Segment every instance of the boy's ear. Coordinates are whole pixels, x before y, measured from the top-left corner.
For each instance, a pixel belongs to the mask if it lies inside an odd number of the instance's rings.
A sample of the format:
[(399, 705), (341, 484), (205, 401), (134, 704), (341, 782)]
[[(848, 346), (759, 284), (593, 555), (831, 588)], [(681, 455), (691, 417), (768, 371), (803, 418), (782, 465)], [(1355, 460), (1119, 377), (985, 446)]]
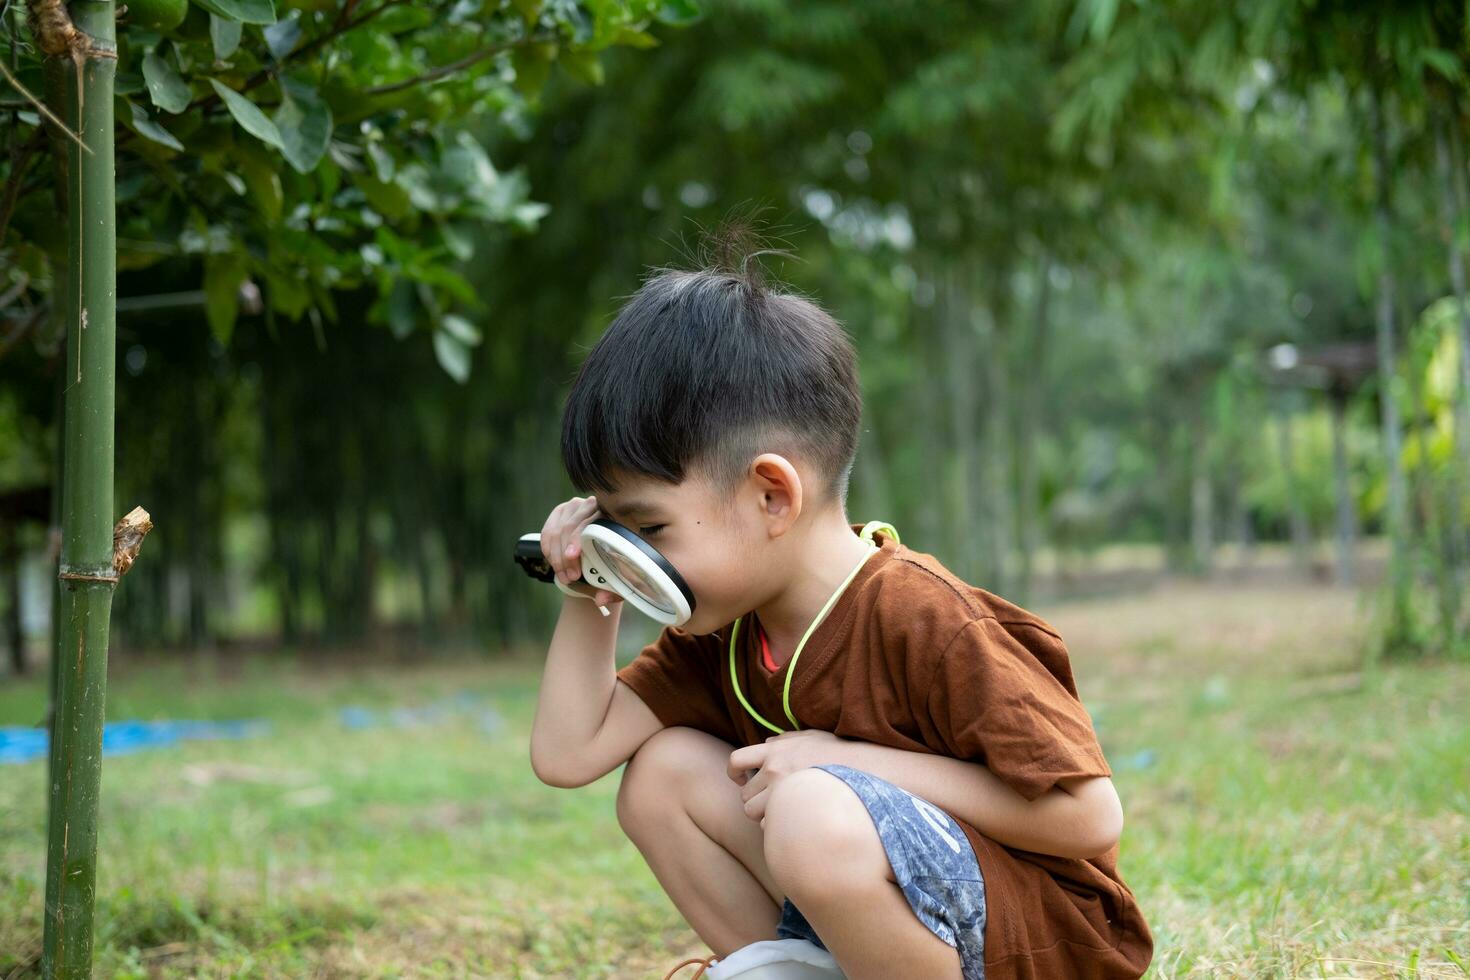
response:
[(759, 497), (760, 511), (772, 538), (779, 537), (794, 525), (801, 512), (803, 501), (802, 483), (796, 469), (786, 457), (773, 453), (763, 453), (753, 460), (750, 471), (752, 484)]

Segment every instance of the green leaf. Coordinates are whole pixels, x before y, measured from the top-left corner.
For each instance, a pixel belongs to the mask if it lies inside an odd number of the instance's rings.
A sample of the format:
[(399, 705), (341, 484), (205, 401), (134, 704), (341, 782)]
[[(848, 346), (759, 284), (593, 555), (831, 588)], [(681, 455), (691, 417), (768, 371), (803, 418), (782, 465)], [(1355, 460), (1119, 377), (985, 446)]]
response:
[(311, 85), (289, 77), (282, 77), (283, 102), (273, 118), (280, 137), (283, 154), (294, 169), (304, 174), (314, 170), (326, 152), (331, 137), (333, 124), (331, 110)]
[(210, 35), (216, 58), (220, 60), (226, 60), (238, 49), (244, 25), (237, 21), (210, 14)]
[(151, 100), (156, 107), (175, 114), (183, 112), (190, 102), (191, 93), (188, 85), (170, 62), (156, 53), (151, 52), (145, 56), (143, 63), (143, 74)]
[(400, 277), (393, 281), (391, 289), (386, 291), (386, 317), (389, 328), (395, 338), (402, 340), (414, 331), (416, 324), (417, 306), (414, 296), (414, 287), (407, 279)]
[(271, 275), (269, 279), (269, 299), (272, 309), (291, 320), (300, 319), (310, 302), (310, 297), (304, 281), (292, 271), (284, 275)]
[(367, 144), (367, 152), (372, 162), (377, 178), (381, 181), (392, 181), (396, 169), (394, 158), (381, 141), (373, 140)]
[(149, 117), (146, 110), (129, 100), (125, 101), (130, 110), (131, 128), (146, 139), (180, 152), (184, 151), (185, 147), (173, 134)]
[(512, 4), (528, 26), (534, 26), (539, 19), (545, 0), (512, 0)]
[(281, 136), (274, 123), (261, 112), (249, 99), (215, 79), (211, 78), (210, 83), (221, 98), (238, 124), (248, 132), (262, 141), (279, 149), (284, 148)]
[(205, 256), (204, 290), (206, 297), (206, 315), (211, 330), (222, 345), (228, 346), (238, 314), (238, 290), (246, 275), (245, 265), (242, 257), (236, 253), (212, 253)]
[(456, 134), (454, 144), (444, 150), (441, 159), (441, 168), (444, 174), (461, 189), (471, 194), (495, 184), (499, 176), (491, 160), (481, 144), (469, 132), (461, 131)]
[(468, 234), (448, 222), (442, 222), (439, 227), (440, 232), (445, 245), (453, 256), (461, 262), (469, 261), (474, 255), (474, 242)]
[(456, 381), (461, 384), (467, 382), (470, 373), (471, 359), (470, 350), (454, 336), (443, 330), (436, 330), (433, 335), (433, 346), (436, 357), (441, 367)]
[(556, 54), (556, 46), (549, 44), (536, 44), (516, 48), (511, 55), (511, 60), (515, 73), (515, 87), (524, 96), (533, 97), (543, 89), (549, 74), (552, 61)]
[(262, 29), (269, 52), (275, 60), (280, 61), (296, 47), (301, 35), (300, 21), (297, 17), (279, 21)]
[(668, 0), (660, 5), (653, 16), (659, 22), (676, 26), (686, 26), (694, 23), (702, 18), (703, 12), (695, 0)]
[(624, 45), (640, 49), (656, 48), (660, 43), (657, 38), (643, 30), (629, 25), (621, 25), (615, 33), (610, 43), (614, 45)]
[(511, 222), (520, 229), (527, 232), (534, 232), (540, 219), (550, 212), (550, 206), (543, 202), (528, 201), (515, 206), (511, 215)]
[(384, 217), (395, 220), (402, 218), (410, 212), (412, 206), (408, 192), (395, 183), (380, 181), (364, 174), (352, 175), (352, 183), (361, 190), (370, 206)]
[(603, 66), (596, 52), (568, 49), (561, 53), (559, 62), (569, 74), (591, 85), (602, 85), (605, 77)]
[(332, 289), (314, 280), (309, 280), (309, 287), (316, 301), (316, 306), (327, 318), (330, 322), (335, 323), (339, 322), (339, 317)]
[(395, 35), (421, 29), (434, 23), (436, 15), (431, 5), (408, 5), (393, 7), (374, 20), (373, 29), (382, 32)]
[(479, 330), (465, 318), (455, 314), (447, 314), (442, 319), (440, 326), (462, 343), (471, 347), (478, 345), (482, 341), (482, 336)]
[(485, 304), (467, 280), (457, 272), (443, 264), (424, 264), (414, 268), (414, 274), (420, 287), (432, 298), (433, 292), (431, 287), (437, 287), (459, 301), (467, 307), (474, 309), (483, 309)]
[(284, 196), (276, 159), (258, 143), (243, 141), (236, 150), (234, 162), (261, 214), (267, 224), (274, 225), (280, 222), (283, 209)]
[(1463, 68), (1460, 62), (1451, 52), (1438, 48), (1426, 48), (1420, 52), (1420, 57), (1424, 64), (1440, 74), (1450, 82), (1460, 82), (1464, 76)]
[(1094, 0), (1093, 7), (1093, 14), (1090, 27), (1093, 40), (1099, 42), (1104, 41), (1110, 32), (1118, 10), (1118, 0)]
[(211, 13), (227, 19), (244, 23), (259, 24), (271, 24), (276, 22), (273, 0), (191, 0), (194, 4)]

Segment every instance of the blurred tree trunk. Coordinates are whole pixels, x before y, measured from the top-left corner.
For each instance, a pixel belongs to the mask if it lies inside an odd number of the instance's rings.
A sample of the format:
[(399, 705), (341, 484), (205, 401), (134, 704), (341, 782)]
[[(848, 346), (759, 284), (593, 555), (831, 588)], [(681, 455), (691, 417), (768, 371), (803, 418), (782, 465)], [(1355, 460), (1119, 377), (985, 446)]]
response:
[[(1438, 624), (1443, 650), (1453, 650), (1456, 640), (1456, 626), (1462, 600), (1455, 561), (1455, 543), (1449, 537), (1449, 512), (1458, 507), (1458, 499), (1444, 494), (1450, 482), (1437, 483), (1428, 447), (1427, 433), (1434, 426), (1425, 398), (1425, 372), (1417, 367), (1408, 373), (1412, 413), (1409, 428), (1414, 444), (1416, 464), (1409, 473), (1413, 509), (1421, 524), (1430, 574), (1436, 587), (1439, 618)], [(1452, 460), (1449, 469), (1452, 475), (1457, 468), (1457, 460)]]
[(1310, 572), (1312, 542), (1310, 526), (1302, 503), (1300, 483), (1296, 465), (1294, 437), (1296, 392), (1288, 391), (1283, 393), (1278, 401), (1279, 423), (1277, 430), (1277, 443), (1278, 457), (1282, 472), (1287, 508), (1293, 567), (1304, 576)]
[(3, 563), (8, 589), (5, 631), (10, 654), (12, 675), (18, 676), (25, 675), (28, 671), (21, 616), (21, 571), (19, 529), (20, 521), (8, 521), (0, 531), (0, 563)]
[(975, 500), (979, 485), (979, 437), (976, 424), (978, 412), (977, 377), (980, 373), (975, 333), (968, 316), (969, 293), (961, 285), (964, 280), (958, 265), (945, 261), (937, 265), (935, 317), (939, 324), (946, 381), (952, 456), (949, 471), (947, 535), (935, 541), (936, 550), (942, 541), (947, 543), (947, 563), (965, 580), (973, 583), (977, 578), (979, 548), (990, 541), (992, 531), (978, 515)]
[[(926, 315), (909, 306), (909, 329), (916, 341), (916, 355), (922, 374), (919, 393), (923, 422), (916, 434), (920, 449), (920, 466), (935, 478), (942, 479), (950, 462), (950, 451), (944, 436), (947, 424), (946, 409), (951, 407), (946, 396), (951, 386), (946, 371), (943, 321), (933, 309)], [(917, 533), (913, 539), (919, 542), (919, 551), (938, 552), (941, 541), (945, 539), (944, 527), (949, 515), (948, 494), (932, 495), (927, 501), (910, 486), (904, 486), (904, 502), (913, 506)]]
[(195, 478), (189, 482), (184, 498), (187, 541), (183, 556), (186, 588), (186, 619), (184, 637), (187, 650), (191, 653), (213, 646), (208, 614), (209, 583), (212, 574), (211, 549), (207, 546), (218, 525), (211, 518), (207, 497), (217, 477), (217, 462), (210, 447), (218, 437), (221, 420), (213, 408), (208, 376), (188, 380), (189, 422), (182, 428), (188, 451), (186, 458), (194, 463)]
[(1255, 555), (1255, 536), (1245, 491), (1247, 480), (1244, 468), (1237, 458), (1233, 467), (1232, 486), (1230, 497), (1232, 538), (1239, 549), (1239, 569), (1248, 570), (1253, 566)]
[(1338, 583), (1349, 586), (1356, 583), (1355, 552), (1357, 535), (1356, 510), (1351, 490), (1346, 448), (1346, 414), (1348, 391), (1334, 391), (1329, 394), (1331, 417), (1335, 502), (1335, 536), (1336, 579)]
[(1194, 421), (1190, 460), (1190, 519), (1191, 567), (1198, 574), (1207, 576), (1212, 573), (1215, 541), (1214, 528), (1214, 496), (1210, 468), (1210, 444), (1211, 436), (1208, 419), (1203, 411), (1199, 411)]
[(1037, 295), (1031, 341), (1024, 365), (1027, 381), (1019, 395), (1020, 407), (1016, 452), (1019, 486), (1016, 512), (1020, 535), (1016, 581), (1017, 602), (1028, 603), (1034, 583), (1034, 564), (1041, 545), (1038, 443), (1041, 434), (1047, 387), (1046, 364), (1049, 338), (1052, 259), (1044, 252), (1037, 264)]
[[(1461, 239), (1464, 211), (1456, 171), (1459, 145), (1453, 139), (1455, 122), (1452, 103), (1437, 115), (1436, 152), (1438, 174), (1441, 185), (1441, 225), (1447, 248), (1448, 267), (1456, 302), (1459, 371), (1452, 401), (1455, 458), (1449, 467), (1446, 483), (1446, 516), (1447, 554), (1454, 595), (1464, 597), (1470, 572), (1470, 543), (1467, 539), (1464, 515), (1463, 494), (1470, 477), (1470, 309)], [(1445, 625), (1450, 646), (1456, 646), (1470, 634), (1470, 622), (1461, 624), (1458, 597)]]
[[(1388, 485), (1387, 520), (1392, 552), (1390, 573), (1393, 613), (1399, 627), (1405, 626), (1411, 585), (1408, 555), (1410, 531), (1406, 482), (1402, 454), (1402, 425), (1394, 392), (1397, 373), (1397, 352), (1395, 299), (1396, 285), (1392, 261), (1392, 223), (1391, 204), (1392, 174), (1390, 168), (1386, 110), (1381, 88), (1375, 83), (1370, 92), (1370, 124), (1374, 185), (1373, 221), (1381, 252), (1376, 301), (1376, 338), (1378, 361), (1380, 417)], [(1400, 628), (1390, 626), (1389, 635), (1401, 636)]]
[(1008, 594), (1012, 591), (1011, 564), (1018, 545), (1016, 530), (1015, 485), (1013, 478), (1013, 448), (1011, 442), (1013, 408), (1011, 391), (1007, 325), (1010, 318), (1010, 277), (1008, 269), (997, 269), (994, 274), (993, 303), (979, 309), (983, 331), (980, 355), (985, 367), (985, 410), (981, 482), (990, 542), (988, 573), (991, 581), (986, 587), (998, 593)]
[(848, 514), (854, 523), (866, 523), (866, 520), (881, 519), (892, 521), (892, 502), (888, 489), (885, 463), (877, 426), (870, 419), (860, 436), (860, 444), (855, 463), (856, 483), (862, 495), (862, 504), (865, 509), (861, 514)]

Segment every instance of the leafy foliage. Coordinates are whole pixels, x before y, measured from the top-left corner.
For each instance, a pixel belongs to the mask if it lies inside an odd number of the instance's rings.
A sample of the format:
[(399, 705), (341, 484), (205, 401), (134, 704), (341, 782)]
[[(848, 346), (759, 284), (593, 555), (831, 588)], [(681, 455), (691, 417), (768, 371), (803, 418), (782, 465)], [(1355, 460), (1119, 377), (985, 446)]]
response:
[[(241, 288), (258, 287), (271, 313), (290, 319), (336, 317), (334, 294), (364, 286), (382, 295), (369, 317), (400, 336), (428, 327), (446, 371), (463, 380), (471, 334), (448, 326), (452, 311), (480, 311), (475, 291), (457, 267), (474, 259), (474, 228), (492, 224), (513, 232), (533, 232), (545, 211), (521, 173), (497, 171), (473, 132), (486, 124), (527, 132), (541, 87), (555, 64), (588, 83), (600, 82), (600, 53), (613, 45), (651, 47), (655, 23), (688, 24), (700, 15), (690, 0), (553, 0), (408, 2), (404, 0), (161, 0), (130, 5), (119, 30), (117, 82), (119, 266), (131, 270), (182, 258), (200, 268), (211, 330), (226, 344), (234, 326)], [(57, 256), (52, 199), (43, 191), (60, 180), (55, 161), (44, 149), (40, 114), (20, 100), (7, 103), (6, 147), (40, 150), (0, 157), (0, 180), (15, 208), (0, 204), (0, 292), (23, 283), (17, 306), (45, 304)], [(29, 92), (45, 91), (40, 51), (20, 32), (21, 5), (11, 2), (0, 19), (0, 53)]]

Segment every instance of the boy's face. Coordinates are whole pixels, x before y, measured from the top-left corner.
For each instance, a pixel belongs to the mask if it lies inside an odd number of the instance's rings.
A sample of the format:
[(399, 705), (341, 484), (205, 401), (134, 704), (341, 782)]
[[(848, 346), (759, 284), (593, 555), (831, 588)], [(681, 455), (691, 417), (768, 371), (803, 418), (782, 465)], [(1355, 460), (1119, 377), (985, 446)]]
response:
[(720, 494), (702, 477), (690, 476), (677, 485), (650, 478), (621, 475), (616, 493), (596, 493), (601, 513), (638, 534), (675, 566), (696, 598), (695, 611), (681, 629), (694, 634), (707, 634), (758, 606), (776, 578), (768, 566), (774, 557), (765, 527), (745, 500), (745, 488), (738, 488), (734, 496)]

